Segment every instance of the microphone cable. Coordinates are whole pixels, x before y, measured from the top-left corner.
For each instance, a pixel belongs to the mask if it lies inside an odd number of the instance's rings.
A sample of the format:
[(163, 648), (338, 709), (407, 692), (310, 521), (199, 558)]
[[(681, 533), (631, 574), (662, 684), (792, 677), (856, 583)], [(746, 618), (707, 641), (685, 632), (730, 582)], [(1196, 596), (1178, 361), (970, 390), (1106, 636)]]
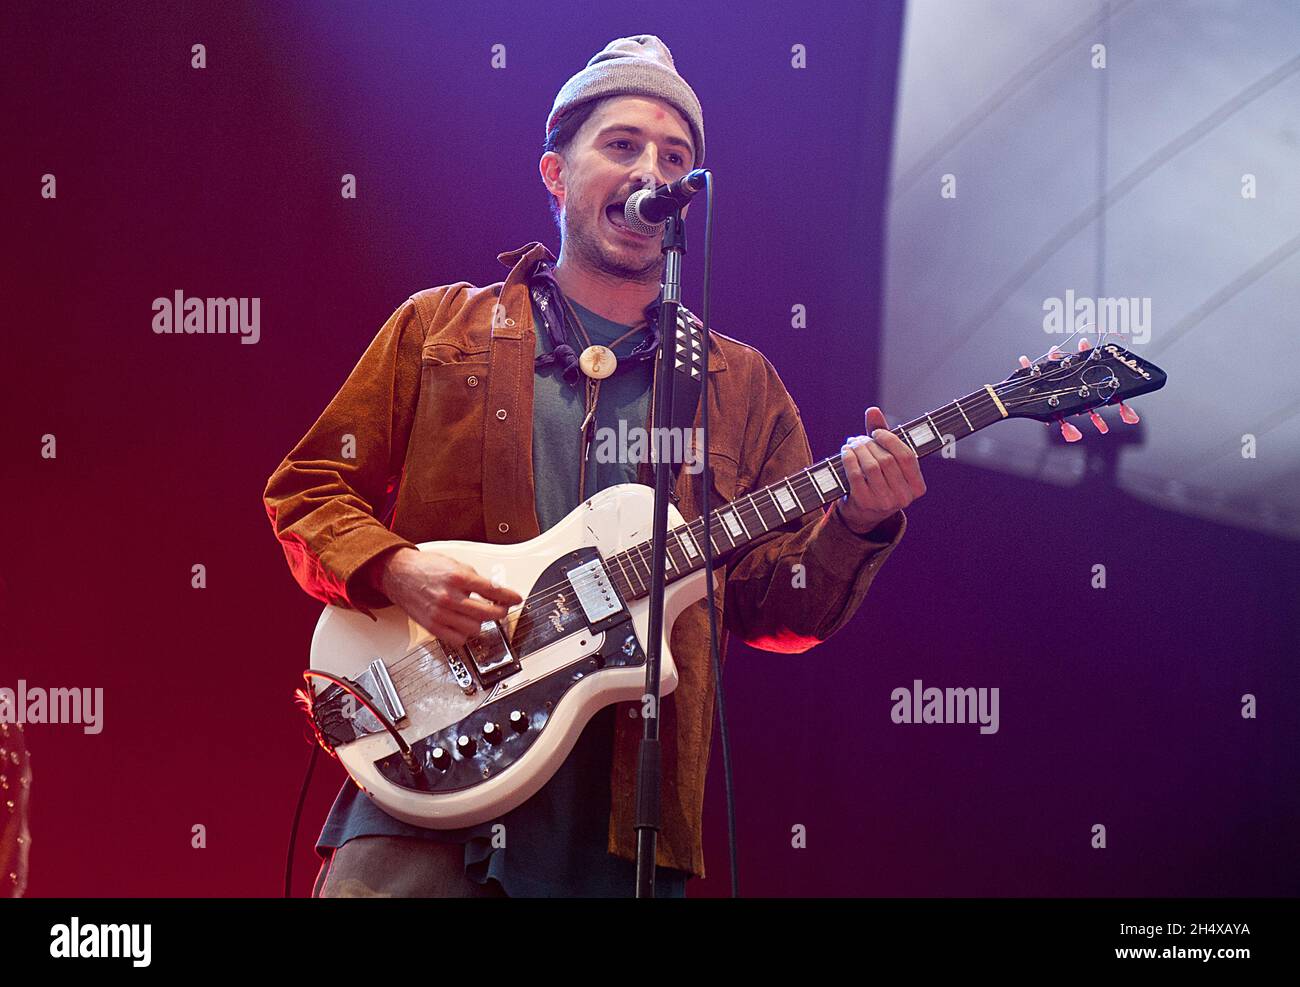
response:
[[(715, 698), (722, 752), (726, 804), (732, 898), (739, 897), (734, 779), (732, 768), (729, 733), (727, 727), (715, 608), (713, 604), (714, 574), (711, 527), (709, 519), (709, 491), (712, 476), (709, 464), (709, 421), (708, 417), (710, 294), (714, 216), (713, 175), (705, 170), (706, 211), (705, 250), (701, 319), (703, 323), (703, 380), (701, 394), (701, 428), (703, 439), (703, 477), (701, 503), (701, 515), (703, 520), (706, 587), (708, 607), (710, 651), (715, 687)], [(726, 587), (723, 583), (724, 607)]]

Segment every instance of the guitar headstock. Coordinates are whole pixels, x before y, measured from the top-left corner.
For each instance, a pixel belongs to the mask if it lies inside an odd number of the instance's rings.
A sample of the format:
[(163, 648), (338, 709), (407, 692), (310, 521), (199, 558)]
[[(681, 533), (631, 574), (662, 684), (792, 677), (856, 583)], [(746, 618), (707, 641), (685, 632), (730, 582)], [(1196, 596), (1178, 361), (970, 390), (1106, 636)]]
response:
[(1076, 354), (1064, 354), (1054, 346), (1046, 357), (1035, 363), (1021, 356), (1021, 367), (995, 388), (1009, 417), (1029, 418), (1047, 423), (1061, 422), (1062, 432), (1067, 441), (1077, 441), (1082, 435), (1065, 418), (1087, 412), (1100, 433), (1109, 430), (1094, 409), (1107, 404), (1120, 404), (1121, 419), (1132, 425), (1140, 419), (1124, 401), (1160, 389), (1167, 381), (1165, 371), (1113, 342), (1093, 348), (1083, 339)]

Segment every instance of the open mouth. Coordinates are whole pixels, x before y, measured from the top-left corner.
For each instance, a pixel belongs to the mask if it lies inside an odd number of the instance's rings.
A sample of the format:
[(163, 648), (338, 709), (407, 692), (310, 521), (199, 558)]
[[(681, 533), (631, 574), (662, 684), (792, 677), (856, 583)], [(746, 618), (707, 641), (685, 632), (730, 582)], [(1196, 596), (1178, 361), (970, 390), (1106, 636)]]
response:
[(613, 203), (606, 207), (605, 216), (612, 227), (628, 236), (644, 240), (653, 239), (653, 234), (644, 234), (633, 231), (627, 224), (624, 213), (624, 203)]

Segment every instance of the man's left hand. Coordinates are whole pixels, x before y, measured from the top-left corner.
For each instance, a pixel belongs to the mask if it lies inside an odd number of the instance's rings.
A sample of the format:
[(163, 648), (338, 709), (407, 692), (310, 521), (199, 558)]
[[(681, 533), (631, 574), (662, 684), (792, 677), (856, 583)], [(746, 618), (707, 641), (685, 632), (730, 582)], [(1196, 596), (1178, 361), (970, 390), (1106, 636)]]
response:
[(909, 445), (889, 430), (886, 418), (880, 408), (873, 406), (865, 411), (866, 434), (849, 438), (841, 450), (842, 462), (849, 480), (850, 492), (840, 498), (837, 507), (846, 525), (855, 533), (866, 534), (887, 518), (909, 505), (927, 491), (917, 456)]

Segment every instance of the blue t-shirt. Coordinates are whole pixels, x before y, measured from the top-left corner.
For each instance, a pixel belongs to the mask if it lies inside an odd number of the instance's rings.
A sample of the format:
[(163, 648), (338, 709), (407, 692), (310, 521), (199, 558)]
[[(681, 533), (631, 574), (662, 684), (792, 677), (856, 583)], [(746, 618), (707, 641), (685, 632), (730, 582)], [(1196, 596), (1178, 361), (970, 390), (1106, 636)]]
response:
[[(564, 763), (540, 791), (509, 813), (474, 827), (455, 830), (432, 830), (406, 824), (383, 811), (348, 778), (337, 797), (315, 846), (319, 855), (358, 836), (379, 835), (407, 836), (465, 844), (465, 875), (480, 884), (495, 878), (509, 895), (523, 897), (631, 897), (635, 884), (635, 863), (607, 853), (610, 792), (616, 709), (607, 705), (590, 720)], [(564, 381), (561, 368), (555, 365), (535, 372), (533, 443), (536, 512), (542, 532), (557, 524), (580, 503), (577, 484), (585, 384), (571, 389)], [(646, 427), (654, 360), (650, 358), (601, 382), (596, 427), (617, 429), (620, 418), (627, 429)], [(636, 481), (636, 464), (627, 462), (600, 462), (592, 442), (586, 469), (586, 497), (613, 484)], [(574, 304), (593, 343), (609, 343), (629, 330)], [(684, 897), (689, 873), (672, 868), (656, 867), (656, 894), (661, 897)], [(552, 347), (534, 306), (538, 356)], [(613, 349), (620, 359), (644, 338), (637, 332)], [(496, 842), (506, 845), (493, 847), (494, 826), (504, 825)]]

